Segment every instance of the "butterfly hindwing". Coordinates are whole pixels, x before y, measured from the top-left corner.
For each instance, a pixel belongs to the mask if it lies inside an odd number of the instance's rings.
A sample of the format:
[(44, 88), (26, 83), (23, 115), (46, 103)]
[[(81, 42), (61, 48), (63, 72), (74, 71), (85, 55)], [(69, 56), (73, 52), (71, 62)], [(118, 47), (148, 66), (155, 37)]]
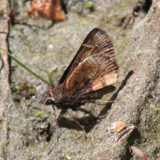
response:
[(115, 84), (118, 80), (118, 66), (113, 58), (105, 54), (101, 54), (99, 55), (95, 55), (87, 57), (84, 61), (79, 64), (72, 73), (67, 79), (65, 83), (64, 90), (64, 92), (68, 94), (71, 97), (77, 97), (86, 94), (90, 93), (90, 92), (99, 90), (107, 86), (109, 86)]

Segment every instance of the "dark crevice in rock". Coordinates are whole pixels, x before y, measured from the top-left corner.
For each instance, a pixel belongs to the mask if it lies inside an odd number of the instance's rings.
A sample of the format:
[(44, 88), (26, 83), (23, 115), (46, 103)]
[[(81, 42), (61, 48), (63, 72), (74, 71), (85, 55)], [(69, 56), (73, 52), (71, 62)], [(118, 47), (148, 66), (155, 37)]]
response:
[(139, 0), (133, 9), (133, 13), (136, 12), (138, 12), (143, 11), (147, 13), (149, 10), (152, 4), (152, 0), (140, 0), (140, 2)]

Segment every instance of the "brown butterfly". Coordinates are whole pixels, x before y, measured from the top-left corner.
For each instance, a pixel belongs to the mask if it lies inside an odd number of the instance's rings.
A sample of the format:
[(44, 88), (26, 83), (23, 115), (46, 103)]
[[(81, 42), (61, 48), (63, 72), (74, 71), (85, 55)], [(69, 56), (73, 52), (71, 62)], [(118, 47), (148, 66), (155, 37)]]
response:
[(99, 98), (100, 93), (104, 91), (111, 92), (113, 91), (113, 85), (118, 82), (119, 75), (119, 71), (115, 56), (113, 45), (111, 40), (105, 32), (98, 28), (94, 28), (87, 36), (82, 44), (80, 48), (68, 67), (65, 71), (60, 80), (57, 86), (55, 86), (45, 94), (46, 100), (45, 104), (53, 104), (65, 111), (69, 108), (76, 109), (82, 104), (92, 101)]

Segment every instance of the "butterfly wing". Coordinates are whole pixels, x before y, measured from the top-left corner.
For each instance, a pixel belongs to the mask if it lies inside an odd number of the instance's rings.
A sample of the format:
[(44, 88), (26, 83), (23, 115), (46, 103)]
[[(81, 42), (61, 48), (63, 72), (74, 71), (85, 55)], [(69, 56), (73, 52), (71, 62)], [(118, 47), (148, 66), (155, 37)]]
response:
[(67, 80), (67, 79), (71, 74), (74, 70), (83, 60), (92, 55), (96, 55), (100, 54), (104, 52), (104, 48), (106, 50), (108, 55), (110, 54), (112, 55), (114, 51), (113, 50), (113, 45), (108, 35), (103, 31), (97, 28), (94, 28), (87, 36), (83, 42), (80, 48), (75, 56), (68, 67), (65, 71), (60, 80), (59, 83), (60, 84)]
[[(105, 32), (98, 29), (93, 29), (84, 41), (77, 54), (74, 58), (69, 66), (66, 71), (67, 75), (64, 81), (64, 86), (63, 93), (67, 94), (67, 96), (72, 97), (77, 97), (90, 93), (90, 92), (99, 90), (107, 86), (109, 86), (115, 84), (118, 80), (118, 66), (115, 57), (115, 55), (112, 42), (109, 37)], [(89, 36), (92, 39), (88, 39)]]
[(111, 57), (104, 54), (99, 54), (101, 55), (96, 55), (90, 56), (80, 63), (68, 78), (65, 83), (64, 85), (64, 89), (65, 93), (71, 97), (75, 97), (84, 95), (89, 93), (95, 91), (99, 90), (107, 86), (109, 86), (115, 84), (118, 80), (118, 75), (119, 77), (118, 70), (118, 66), (115, 60)]

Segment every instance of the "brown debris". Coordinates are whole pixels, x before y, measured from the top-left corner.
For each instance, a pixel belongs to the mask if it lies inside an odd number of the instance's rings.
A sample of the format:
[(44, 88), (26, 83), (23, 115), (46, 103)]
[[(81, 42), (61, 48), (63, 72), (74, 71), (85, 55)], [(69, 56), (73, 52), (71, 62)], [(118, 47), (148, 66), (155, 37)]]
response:
[(28, 10), (27, 11), (29, 16), (34, 19), (39, 17), (39, 16), (52, 20), (56, 21), (60, 21), (65, 20), (66, 17), (64, 13), (61, 8), (59, 0), (32, 0), (31, 4), (32, 5), (28, 6)]
[(123, 130), (123, 129), (127, 127), (126, 124), (125, 124), (121, 121), (116, 121), (118, 122), (113, 122), (109, 128), (107, 128), (106, 132), (119, 132)]

